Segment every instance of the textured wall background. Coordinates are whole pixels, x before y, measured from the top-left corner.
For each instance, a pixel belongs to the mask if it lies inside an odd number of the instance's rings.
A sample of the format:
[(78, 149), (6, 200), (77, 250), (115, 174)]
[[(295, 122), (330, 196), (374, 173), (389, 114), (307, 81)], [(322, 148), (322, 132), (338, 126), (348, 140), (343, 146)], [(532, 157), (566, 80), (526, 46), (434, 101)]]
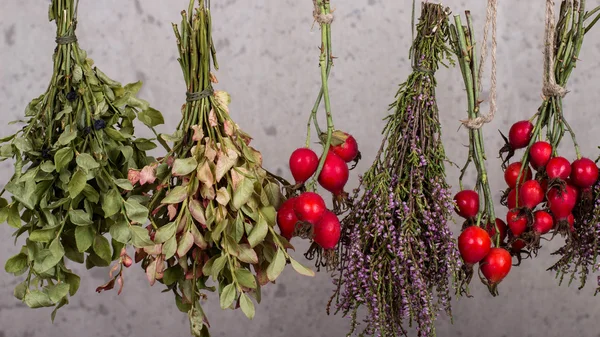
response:
[[(232, 113), (237, 122), (255, 138), (255, 146), (263, 152), (266, 167), (288, 177), (287, 160), (289, 153), (303, 143), (306, 117), (318, 89), (319, 76), (317, 64), (319, 39), (318, 29), (311, 30), (311, 2), (292, 0), (267, 1), (213, 0), (214, 32), (221, 66), (218, 87), (233, 94)], [(336, 127), (351, 131), (359, 142), (364, 159), (355, 172), (364, 171), (370, 164), (379, 145), (384, 116), (400, 82), (404, 81), (409, 71), (408, 49), (410, 42), (410, 0), (332, 1), (337, 9), (333, 33), (336, 62), (330, 83)], [(185, 90), (176, 57), (175, 41), (170, 24), (179, 21), (179, 10), (187, 7), (187, 0), (99, 0), (81, 2), (78, 34), (80, 43), (103, 71), (124, 83), (140, 79), (146, 82), (141, 95), (165, 114), (168, 123), (160, 129), (166, 132), (176, 126)], [(474, 299), (463, 299), (454, 303), (455, 324), (441, 316), (438, 326), (438, 336), (600, 336), (595, 323), (600, 299), (592, 297), (594, 281), (581, 292), (574, 287), (558, 287), (553, 275), (544, 270), (554, 261), (548, 253), (559, 246), (557, 241), (542, 250), (539, 258), (514, 269), (500, 287), (501, 296), (493, 299), (480, 283), (473, 282)], [(0, 273), (0, 337), (83, 336), (188, 336), (187, 317), (176, 310), (171, 294), (160, 294), (160, 287), (149, 288), (141, 271), (133, 267), (129, 273), (124, 294), (117, 296), (115, 292), (98, 295), (93, 290), (107, 279), (107, 269), (85, 273), (81, 289), (70, 305), (61, 310), (54, 325), (50, 323), (50, 310), (29, 311), (12, 296), (13, 287), (17, 282), (1, 268)], [(499, 27), (499, 114), (492, 124), (486, 127), (490, 177), (495, 192), (504, 187), (496, 152), (503, 143), (496, 129), (506, 130), (515, 121), (532, 115), (540, 104), (543, 1), (500, 0)], [(0, 119), (2, 124), (20, 118), (27, 103), (46, 89), (51, 71), (51, 54), (54, 47), (54, 24), (46, 21), (47, 1), (21, 0), (0, 0)], [(263, 302), (254, 321), (248, 322), (241, 312), (220, 312), (214, 300), (207, 304), (214, 336), (345, 336), (348, 322), (340, 317), (327, 317), (323, 309), (332, 290), (327, 275), (321, 274), (314, 279), (300, 277), (287, 270), (279, 283), (264, 289)], [(593, 123), (600, 102), (594, 80), (600, 66), (600, 35), (597, 28), (586, 39), (579, 66), (571, 81), (565, 107), (585, 154), (596, 157), (600, 128)], [(460, 163), (465, 159), (466, 132), (457, 130), (466, 106), (458, 68), (439, 71), (439, 99), (447, 151), (453, 161)], [(469, 7), (481, 29), (483, 22), (484, 0), (446, 0), (456, 14)], [(9, 226), (0, 226), (0, 264), (19, 250), (11, 244)], [(5, 181), (12, 172), (12, 162), (0, 163), (0, 175)], [(457, 184), (457, 169), (449, 168), (449, 182)], [(0, 137), (13, 132), (13, 127), (5, 126)], [(299, 243), (297, 257), (307, 246)], [(350, 183), (356, 187), (357, 180), (355, 175)], [(564, 153), (572, 159), (573, 151)]]

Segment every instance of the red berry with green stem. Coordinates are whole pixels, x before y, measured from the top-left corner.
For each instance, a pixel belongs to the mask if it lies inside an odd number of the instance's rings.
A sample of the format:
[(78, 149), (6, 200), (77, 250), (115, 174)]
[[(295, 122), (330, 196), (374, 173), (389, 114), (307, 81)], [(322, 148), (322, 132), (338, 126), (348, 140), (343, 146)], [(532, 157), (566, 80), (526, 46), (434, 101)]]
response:
[(314, 235), (313, 239), (318, 245), (327, 250), (334, 249), (339, 241), (341, 234), (341, 225), (337, 216), (331, 211), (327, 210), (323, 215), (321, 219), (314, 226)]
[(347, 182), (349, 177), (349, 169), (347, 163), (333, 152), (328, 151), (323, 167), (319, 175), (318, 180), (319, 184), (324, 188), (335, 195), (339, 195), (343, 193), (343, 189)]
[(509, 252), (502, 248), (492, 248), (487, 256), (481, 261), (480, 266), (482, 272), (484, 276), (488, 281), (492, 285), (496, 285), (502, 281), (506, 277), (510, 271), (512, 266), (512, 258)]
[(312, 224), (316, 224), (321, 218), (326, 210), (326, 206), (323, 198), (319, 195), (313, 192), (305, 192), (296, 198), (294, 209), (298, 220), (307, 222)]
[(458, 215), (462, 217), (467, 219), (475, 217), (479, 211), (479, 197), (478, 193), (472, 190), (462, 190), (455, 195), (454, 200), (456, 204), (455, 209)]
[(515, 123), (511, 127), (509, 131), (509, 135), (508, 140), (510, 145), (512, 149), (518, 149), (525, 148), (530, 142), (532, 138), (532, 132), (534, 128), (533, 124), (529, 120), (524, 120)]
[(512, 210), (507, 213), (507, 224), (511, 231), (514, 236), (517, 237), (524, 233), (527, 228), (528, 221), (527, 217), (517, 210)]
[(590, 187), (595, 184), (598, 179), (599, 171), (597, 166), (595, 162), (588, 158), (582, 158), (574, 161), (571, 166), (571, 177), (572, 183), (576, 186), (581, 188), (585, 188)]
[(298, 217), (297, 217), (294, 209), (297, 198), (294, 197), (287, 200), (283, 203), (277, 212), (277, 223), (280, 229), (281, 235), (289, 241), (292, 237), (295, 231), (296, 224), (298, 223)]
[(318, 157), (315, 152), (310, 149), (305, 147), (296, 149), (291, 155), (289, 160), (290, 170), (297, 184), (306, 182), (316, 171), (318, 166), (319, 161)]
[(330, 151), (332, 151), (337, 155), (343, 160), (348, 163), (356, 159), (359, 153), (358, 145), (357, 142), (353, 136), (347, 133), (343, 132), (336, 132), (335, 137), (344, 142), (339, 145), (331, 146)]
[(566, 180), (569, 176), (571, 172), (571, 164), (566, 158), (562, 157), (554, 157), (549, 160), (546, 166), (546, 171), (549, 179), (555, 179), (560, 178), (558, 179)]
[(544, 192), (539, 182), (535, 180), (527, 180), (520, 188), (518, 197), (519, 203), (528, 208), (533, 209), (544, 200)]
[(459, 251), (465, 263), (472, 265), (482, 260), (490, 251), (492, 242), (488, 233), (483, 229), (477, 226), (470, 226), (461, 233), (458, 239), (458, 243)]
[(540, 235), (546, 234), (553, 229), (554, 225), (554, 221), (552, 216), (548, 212), (541, 210), (534, 212), (534, 219), (532, 227), (534, 232)]
[(546, 166), (551, 157), (552, 153), (552, 147), (550, 143), (543, 141), (538, 141), (533, 144), (530, 148), (529, 153), (529, 161), (532, 167), (537, 170)]
[(510, 164), (509, 164), (504, 173), (504, 177), (505, 181), (509, 187), (514, 189), (517, 185), (517, 181), (519, 181), (521, 185), (525, 181), (532, 179), (532, 171), (528, 166), (524, 169), (520, 179), (518, 178), (521, 171), (522, 166), (522, 162), (515, 162)]

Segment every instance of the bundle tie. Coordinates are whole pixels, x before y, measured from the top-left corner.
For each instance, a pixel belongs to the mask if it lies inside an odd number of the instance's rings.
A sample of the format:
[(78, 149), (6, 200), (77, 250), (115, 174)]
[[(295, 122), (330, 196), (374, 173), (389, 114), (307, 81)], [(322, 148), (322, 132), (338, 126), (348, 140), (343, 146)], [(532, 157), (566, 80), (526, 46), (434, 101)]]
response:
[(328, 13), (326, 14), (321, 12), (321, 10), (318, 4), (317, 5), (317, 0), (313, 0), (314, 5), (313, 16), (315, 21), (320, 24), (330, 24), (334, 21), (334, 17), (333, 13)]
[(488, 32), (491, 24), (492, 30), (491, 57), (491, 85), (489, 99), (489, 111), (487, 115), (483, 116), (479, 116), (473, 119), (461, 120), (461, 123), (469, 129), (479, 129), (485, 124), (491, 122), (494, 118), (497, 109), (496, 105), (497, 77), (496, 79), (497, 67), (496, 53), (497, 47), (497, 0), (488, 0), (487, 9), (486, 20), (484, 28), (484, 35), (482, 45), (480, 61), (477, 78), (478, 78), (478, 92), (482, 91), (483, 68), (487, 54), (487, 46)]
[(74, 34), (72, 35), (68, 35), (56, 37), (55, 42), (60, 45), (65, 45), (75, 43), (77, 42), (77, 38)]
[(199, 92), (189, 93), (191, 92), (186, 92), (186, 101), (189, 102), (197, 101), (206, 98), (210, 96), (214, 93), (213, 87), (209, 87)]
[(555, 69), (555, 29), (556, 27), (554, 9), (554, 0), (546, 0), (545, 32), (544, 41), (544, 73), (542, 93), (544, 97), (563, 97), (567, 94), (567, 90), (558, 84), (556, 81), (554, 67)]

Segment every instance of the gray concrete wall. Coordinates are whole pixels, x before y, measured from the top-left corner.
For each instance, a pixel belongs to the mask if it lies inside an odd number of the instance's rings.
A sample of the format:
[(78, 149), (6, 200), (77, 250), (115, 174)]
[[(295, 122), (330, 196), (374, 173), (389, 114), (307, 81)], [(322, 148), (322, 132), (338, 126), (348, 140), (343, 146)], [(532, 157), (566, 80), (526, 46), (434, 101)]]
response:
[[(319, 37), (318, 29), (311, 30), (311, 1), (281, 0), (273, 1), (213, 0), (214, 34), (220, 59), (219, 87), (233, 94), (232, 113), (239, 124), (255, 138), (255, 144), (263, 153), (265, 166), (288, 177), (287, 160), (289, 153), (303, 143), (306, 117), (318, 89), (319, 76), (317, 64)], [(400, 82), (406, 78), (410, 69), (407, 54), (410, 41), (410, 0), (333, 1), (337, 18), (333, 28), (333, 42), (337, 58), (330, 85), (336, 127), (352, 132), (359, 142), (364, 158), (355, 172), (364, 171), (370, 164), (379, 145), (384, 116)], [(141, 79), (146, 83), (140, 94), (166, 115), (167, 123), (160, 130), (167, 131), (175, 127), (184, 98), (184, 86), (176, 58), (176, 47), (170, 23), (179, 21), (179, 10), (188, 7), (185, 0), (100, 0), (81, 2), (78, 34), (81, 45), (105, 73), (123, 82)], [(501, 296), (493, 299), (483, 286), (474, 281), (474, 299), (463, 299), (454, 303), (455, 325), (443, 316), (438, 323), (438, 336), (600, 336), (594, 322), (600, 308), (600, 298), (592, 297), (595, 276), (584, 290), (558, 286), (552, 274), (545, 271), (554, 259), (548, 253), (560, 243), (555, 241), (543, 250), (538, 258), (514, 269), (500, 287)], [(11, 296), (15, 280), (1, 268), (0, 273), (0, 337), (85, 336), (188, 336), (187, 318), (176, 310), (171, 294), (161, 294), (158, 286), (149, 288), (142, 272), (134, 268), (127, 275), (125, 292), (120, 297), (114, 292), (98, 295), (93, 290), (107, 279), (107, 270), (84, 271), (81, 289), (70, 305), (60, 312), (54, 325), (50, 324), (50, 310), (29, 310)], [(532, 115), (540, 103), (542, 71), (542, 20), (544, 1), (500, 0), (499, 24), (499, 111), (495, 121), (486, 127), (490, 177), (494, 192), (504, 187), (497, 150), (503, 144), (496, 129), (506, 130), (512, 122)], [(2, 124), (20, 118), (27, 103), (46, 89), (51, 72), (51, 54), (55, 44), (53, 24), (46, 21), (47, 1), (21, 0), (0, 0), (0, 119)], [(332, 290), (327, 275), (321, 274), (314, 279), (300, 277), (286, 270), (278, 284), (264, 288), (264, 299), (253, 322), (247, 321), (241, 312), (221, 312), (213, 298), (207, 306), (214, 336), (259, 336), (282, 337), (345, 336), (347, 321), (339, 317), (327, 317), (323, 309)], [(600, 35), (597, 29), (588, 36), (565, 103), (566, 114), (577, 132), (585, 155), (596, 157), (600, 128), (596, 125), (599, 101), (595, 79), (600, 73)], [(466, 132), (458, 129), (460, 119), (465, 117), (465, 100), (458, 68), (439, 71), (439, 100), (447, 151), (453, 161), (460, 163), (465, 159)], [(456, 14), (468, 6), (481, 29), (485, 2), (449, 0), (445, 2)], [(2, 264), (19, 249), (12, 244), (9, 226), (0, 226), (0, 260)], [(12, 163), (5, 162), (0, 165), (0, 176), (6, 179), (12, 171)], [(456, 186), (458, 175), (457, 169), (449, 169), (449, 181)], [(14, 127), (2, 127), (1, 136), (12, 133)], [(299, 243), (297, 257), (307, 247)], [(356, 187), (356, 175), (350, 183)], [(572, 158), (573, 150), (564, 153)]]

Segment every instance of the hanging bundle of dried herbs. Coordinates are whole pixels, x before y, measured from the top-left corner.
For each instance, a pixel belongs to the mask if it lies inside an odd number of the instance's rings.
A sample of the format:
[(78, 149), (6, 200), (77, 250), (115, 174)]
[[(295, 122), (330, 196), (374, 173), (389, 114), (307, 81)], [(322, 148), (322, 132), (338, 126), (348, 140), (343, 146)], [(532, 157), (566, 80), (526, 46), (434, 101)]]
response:
[(440, 135), (441, 130), (435, 93), (436, 81), (434, 75), (440, 64), (452, 56), (447, 43), (449, 10), (438, 4), (423, 3), (415, 40), (411, 49), (413, 72), (405, 83), (401, 84), (383, 133), (384, 141), (373, 165), (362, 177), (360, 190), (356, 191), (353, 208), (343, 220), (342, 244), (340, 258), (338, 288), (332, 299), (335, 303), (336, 311), (352, 317), (352, 334), (357, 328), (360, 307), (369, 309), (363, 330), (364, 335), (397, 336), (407, 334), (406, 324), (415, 325), (419, 336), (431, 336), (435, 334), (434, 322), (439, 310), (450, 312), (451, 283), (450, 278), (459, 275), (461, 266), (457, 248), (449, 227), (453, 206), (450, 189), (445, 179), (445, 154)]
[[(498, 295), (497, 286), (506, 276), (511, 269), (512, 261), (510, 253), (505, 248), (506, 224), (495, 216), (494, 202), (487, 175), (485, 147), (482, 126), (492, 121), (496, 106), (496, 61), (495, 57), (496, 43), (496, 0), (488, 0), (488, 12), (481, 49), (481, 57), (478, 63), (474, 28), (470, 12), (466, 11), (467, 26), (464, 26), (459, 15), (454, 16), (454, 24), (450, 24), (450, 40), (459, 63), (467, 95), (467, 107), (468, 119), (462, 122), (469, 132), (469, 151), (466, 163), (462, 169), (459, 180), (461, 191), (455, 194), (456, 212), (465, 219), (458, 241), (458, 247), (463, 261), (464, 281), (460, 290), (468, 294), (468, 287), (474, 272), (474, 266), (478, 264), (482, 282), (487, 285), (492, 295)], [(490, 112), (486, 115), (481, 115), (481, 98), (483, 66), (487, 52), (487, 37), (490, 26), (492, 27), (492, 80), (490, 94)], [(463, 189), (463, 177), (472, 163), (477, 172), (474, 190)], [(478, 197), (483, 195), (483, 201)]]
[[(164, 118), (145, 101), (135, 97), (141, 86), (140, 82), (123, 86), (100, 71), (79, 46), (75, 35), (78, 2), (74, 0), (53, 0), (50, 6), (49, 16), (57, 25), (57, 47), (54, 54), (54, 71), (47, 91), (30, 102), (25, 111), (24, 127), (14, 134), (2, 139), (3, 145), (0, 149), (2, 159), (15, 158), (15, 173), (5, 187), (5, 191), (11, 194), (10, 200), (1, 199), (0, 220), (17, 229), (14, 236), (18, 238), (25, 236), (25, 244), (19, 253), (7, 261), (5, 270), (17, 276), (25, 275), (25, 281), (16, 286), (15, 296), (33, 308), (54, 306), (58, 309), (68, 303), (68, 297), (77, 293), (80, 278), (67, 267), (66, 259), (85, 264), (87, 268), (108, 266), (112, 261), (118, 261), (118, 282), (122, 284), (121, 269), (132, 262), (122, 249), (131, 240), (135, 241), (145, 229), (134, 224), (147, 222), (148, 211), (144, 206), (144, 197), (139, 196), (127, 178), (128, 169), (143, 167), (154, 160), (144, 152), (157, 147), (150, 139), (134, 138), (133, 122), (137, 118), (149, 126), (161, 124)], [(114, 285), (114, 278), (109, 285)]]
[(211, 32), (210, 2), (204, 0), (195, 8), (195, 0), (191, 0), (187, 12), (183, 10), (181, 26), (173, 25), (180, 54), (179, 60), (187, 88), (187, 100), (182, 109), (183, 116), (175, 133), (169, 136), (161, 135), (165, 140), (173, 142), (172, 150), (161, 160), (138, 170), (131, 170), (129, 176), (133, 185), (152, 186), (152, 196), (149, 204), (151, 222), (142, 241), (133, 242), (136, 248), (136, 261), (141, 261), (151, 285), (158, 281), (174, 293), (178, 308), (189, 315), (192, 335), (208, 336), (209, 323), (200, 303), (206, 292), (218, 289), (221, 308), (241, 308), (247, 317), (253, 318), (256, 313), (252, 298), (260, 302), (261, 287), (276, 280), (288, 262), (301, 274), (313, 275), (312, 271), (292, 259), (286, 251), (290, 246), (287, 240), (275, 232), (276, 210), (282, 202), (279, 178), (262, 169), (262, 154), (249, 145), (251, 138), (238, 127), (229, 114), (230, 97), (226, 92), (212, 90), (217, 78), (211, 73), (211, 64), (218, 68)]

